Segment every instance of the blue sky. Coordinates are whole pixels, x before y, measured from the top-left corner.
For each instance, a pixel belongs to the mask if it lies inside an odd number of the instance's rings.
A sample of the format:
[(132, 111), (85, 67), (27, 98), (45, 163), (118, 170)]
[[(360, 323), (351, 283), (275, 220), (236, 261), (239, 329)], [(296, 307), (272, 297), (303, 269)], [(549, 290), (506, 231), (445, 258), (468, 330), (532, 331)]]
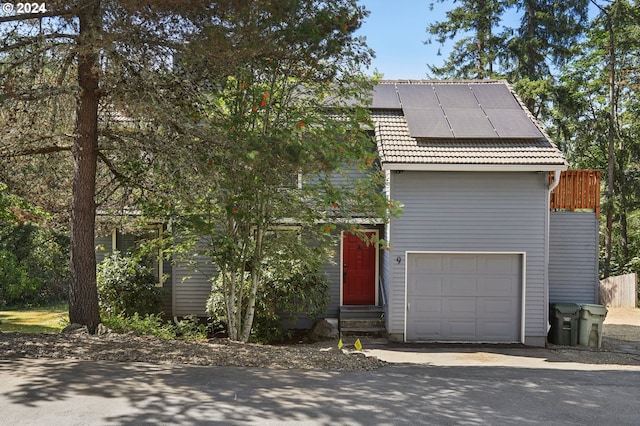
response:
[[(370, 74), (375, 70), (383, 74), (384, 79), (423, 79), (428, 78), (428, 64), (441, 66), (448, 56), (454, 41), (443, 47), (435, 41), (428, 45), (424, 43), (429, 37), (426, 31), (427, 25), (446, 20), (446, 12), (456, 6), (452, 0), (440, 4), (435, 0), (360, 0), (360, 4), (364, 5), (370, 12), (369, 16), (364, 22), (357, 34), (366, 36), (368, 46), (376, 52), (376, 57), (372, 62)], [(517, 14), (507, 12), (505, 25), (517, 26)], [(597, 11), (590, 7), (590, 17), (594, 17)], [(434, 3), (434, 11), (428, 10), (431, 3)], [(442, 49), (442, 57), (437, 54), (439, 49)]]
[(431, 0), (363, 0), (359, 1), (371, 12), (363, 24), (358, 34), (366, 36), (367, 43), (376, 53), (376, 58), (373, 60), (371, 70), (375, 69), (384, 75), (385, 79), (426, 79), (428, 70), (427, 64), (441, 64), (446, 56), (437, 56), (437, 51), (440, 46), (437, 42), (427, 46), (423, 42), (429, 38), (425, 28), (431, 23), (443, 20), (451, 4), (436, 4), (433, 11), (428, 10)]

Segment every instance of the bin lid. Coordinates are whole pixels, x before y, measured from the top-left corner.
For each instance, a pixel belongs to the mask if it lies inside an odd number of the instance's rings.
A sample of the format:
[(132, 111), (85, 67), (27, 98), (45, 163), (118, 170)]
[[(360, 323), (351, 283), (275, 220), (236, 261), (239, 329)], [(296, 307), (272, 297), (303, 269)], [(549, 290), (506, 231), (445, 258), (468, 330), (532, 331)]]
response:
[(551, 309), (557, 311), (562, 314), (576, 314), (580, 309), (580, 305), (572, 303), (552, 303), (551, 305)]
[(604, 305), (590, 304), (582, 304), (580, 306), (582, 310), (587, 311), (592, 315), (600, 315), (604, 317), (605, 317), (608, 311), (606, 307)]

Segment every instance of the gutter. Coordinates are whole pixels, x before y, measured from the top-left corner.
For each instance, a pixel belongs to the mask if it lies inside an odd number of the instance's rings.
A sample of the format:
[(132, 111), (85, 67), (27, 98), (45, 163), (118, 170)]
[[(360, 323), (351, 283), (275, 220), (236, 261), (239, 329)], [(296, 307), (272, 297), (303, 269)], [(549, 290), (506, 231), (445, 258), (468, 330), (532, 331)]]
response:
[(551, 171), (556, 172), (565, 170), (568, 168), (566, 164), (461, 164), (439, 163), (400, 163), (382, 162), (382, 169), (393, 171), (397, 170), (406, 171), (453, 171), (476, 172), (547, 172)]
[(552, 183), (550, 185), (548, 190), (550, 194), (558, 185), (560, 180), (561, 174), (562, 169), (559, 170), (553, 170), (554, 174), (554, 179)]

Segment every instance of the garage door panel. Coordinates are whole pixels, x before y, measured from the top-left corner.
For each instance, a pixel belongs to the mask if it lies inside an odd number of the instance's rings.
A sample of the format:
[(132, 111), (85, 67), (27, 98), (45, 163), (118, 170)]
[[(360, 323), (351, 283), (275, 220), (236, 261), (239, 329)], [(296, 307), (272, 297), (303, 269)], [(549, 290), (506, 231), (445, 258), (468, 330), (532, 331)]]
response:
[(491, 276), (478, 278), (478, 291), (476, 294), (479, 296), (507, 296), (511, 297), (518, 293), (519, 281), (512, 276), (495, 276)]
[(445, 320), (452, 321), (456, 319), (466, 318), (475, 319), (476, 317), (476, 302), (475, 298), (466, 297), (466, 298), (461, 297), (457, 298), (447, 298), (443, 300), (443, 319)]
[(443, 339), (446, 335), (446, 340), (457, 341), (466, 341), (475, 340), (476, 332), (476, 324), (475, 320), (463, 321), (450, 321), (446, 323), (445, 333), (443, 333)]
[(468, 256), (460, 255), (451, 255), (449, 259), (447, 272), (460, 273), (467, 273), (474, 274), (478, 269), (478, 263), (477, 259)]
[(477, 277), (473, 276), (455, 274), (455, 275), (442, 277), (443, 287), (443, 296), (464, 296), (475, 295), (477, 291)]
[(429, 257), (411, 257), (409, 261), (409, 268), (419, 273), (424, 272), (436, 273), (441, 272), (445, 269), (443, 264), (444, 260), (443, 258)]
[(489, 254), (411, 253), (408, 257), (407, 296), (412, 308), (407, 312), (407, 340), (475, 341), (514, 342), (519, 341), (521, 317), (522, 257), (517, 254)]
[(483, 339), (488, 342), (501, 341), (508, 339), (507, 341), (519, 341), (517, 330), (514, 330), (511, 322), (487, 321), (478, 321), (477, 326), (477, 332), (479, 336), (483, 336)]
[(501, 271), (505, 273), (517, 273), (519, 270), (519, 260), (518, 258), (508, 254), (502, 255), (494, 255), (490, 258), (487, 257), (482, 259), (479, 263), (479, 267), (478, 272), (483, 273), (487, 273), (489, 274), (496, 271)]
[(435, 276), (422, 276), (418, 278), (411, 278), (408, 284), (409, 294), (414, 294), (424, 296), (441, 296), (444, 292), (443, 288), (444, 288), (443, 278)]
[(416, 336), (415, 340), (442, 340), (444, 335), (442, 329), (443, 323), (439, 320), (435, 320), (431, 321), (420, 321), (413, 324), (411, 326), (406, 332)]
[(476, 302), (478, 318), (502, 318), (506, 320), (512, 321), (514, 317), (520, 310), (518, 304), (514, 302), (512, 298), (478, 298)]
[(415, 316), (422, 318), (441, 318), (443, 311), (443, 301), (439, 298), (417, 298), (410, 302), (409, 310), (414, 312)]

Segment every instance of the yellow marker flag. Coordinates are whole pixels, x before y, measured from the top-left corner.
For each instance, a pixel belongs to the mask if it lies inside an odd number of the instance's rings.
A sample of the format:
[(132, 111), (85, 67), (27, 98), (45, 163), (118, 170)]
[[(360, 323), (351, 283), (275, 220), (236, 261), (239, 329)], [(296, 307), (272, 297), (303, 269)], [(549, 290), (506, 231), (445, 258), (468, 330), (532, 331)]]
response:
[(338, 346), (339, 351), (340, 350), (342, 349), (344, 345), (342, 339), (340, 339), (337, 346)]
[(362, 349), (362, 345), (359, 338), (355, 341), (354, 346), (354, 348), (359, 351), (363, 350)]

